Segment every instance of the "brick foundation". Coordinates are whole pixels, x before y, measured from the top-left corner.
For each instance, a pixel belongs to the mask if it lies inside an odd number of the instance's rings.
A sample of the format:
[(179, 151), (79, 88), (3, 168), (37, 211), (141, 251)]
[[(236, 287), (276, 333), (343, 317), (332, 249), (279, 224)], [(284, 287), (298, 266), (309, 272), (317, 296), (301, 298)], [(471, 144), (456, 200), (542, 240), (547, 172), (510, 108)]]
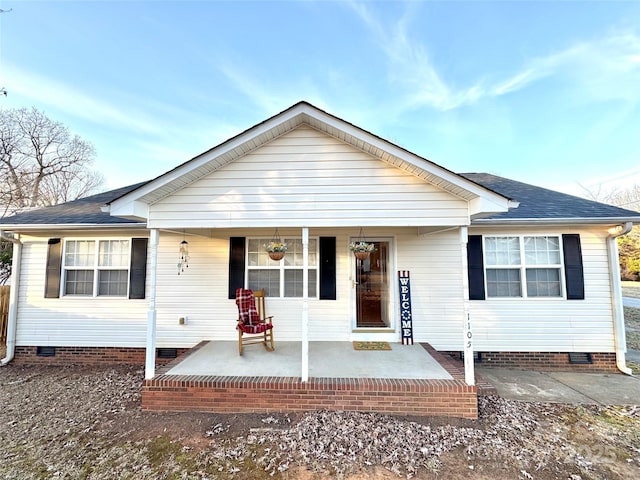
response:
[[(329, 410), (372, 411), (391, 414), (477, 418), (477, 387), (465, 385), (464, 374), (458, 362), (433, 350), (429, 345), (422, 345), (452, 376), (453, 380), (426, 380), (358, 378), (312, 378), (303, 383), (298, 377), (241, 377), (219, 376), (165, 375), (171, 365), (159, 369), (155, 378), (144, 382), (142, 390), (142, 409), (152, 411), (191, 411), (225, 413), (255, 413), (308, 411), (320, 409)], [(182, 360), (176, 359), (174, 365)]]
[(142, 410), (165, 411), (191, 411), (225, 413), (258, 413), (307, 411), (320, 409), (329, 410), (373, 411), (391, 414), (406, 414), (428, 416), (443, 416), (469, 418), (477, 418), (477, 395), (476, 388), (455, 380), (347, 379), (311, 379), (303, 384), (298, 377), (224, 377), (168, 376), (164, 375), (144, 382), (142, 394)]
[[(500, 367), (527, 370), (550, 371), (568, 371), (602, 373), (620, 373), (616, 365), (616, 353), (591, 353), (592, 360), (592, 364), (575, 364), (569, 363), (569, 356), (567, 352), (480, 352), (481, 356), (481, 361), (475, 364), (485, 367)], [(461, 358), (461, 352), (447, 352), (455, 358)]]
[[(74, 365), (119, 364), (137, 364), (144, 365), (145, 361), (145, 348), (137, 347), (55, 347), (55, 356), (37, 356), (37, 346), (20, 346), (16, 348), (13, 363), (20, 364)], [(156, 364), (162, 365), (173, 361), (174, 359), (156, 358)], [(190, 349), (184, 348), (177, 349), (178, 357)]]

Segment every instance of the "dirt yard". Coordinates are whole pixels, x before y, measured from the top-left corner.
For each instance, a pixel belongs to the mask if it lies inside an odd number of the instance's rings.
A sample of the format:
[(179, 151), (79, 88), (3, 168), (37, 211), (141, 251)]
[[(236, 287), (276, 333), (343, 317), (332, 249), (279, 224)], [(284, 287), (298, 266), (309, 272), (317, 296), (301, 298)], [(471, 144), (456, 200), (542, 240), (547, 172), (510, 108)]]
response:
[(398, 478), (435, 479), (621, 479), (640, 478), (640, 407), (609, 407), (527, 404), (490, 397), (480, 399), (481, 418), (475, 422), (450, 419), (404, 418), (374, 414), (319, 411), (298, 415), (276, 414), (228, 415), (204, 414), (159, 414), (140, 411), (141, 370), (129, 368), (82, 369), (66, 367), (22, 367), (9, 365), (0, 369), (0, 477), (6, 479), (282, 479), (320, 480), (339, 478), (354, 480)]

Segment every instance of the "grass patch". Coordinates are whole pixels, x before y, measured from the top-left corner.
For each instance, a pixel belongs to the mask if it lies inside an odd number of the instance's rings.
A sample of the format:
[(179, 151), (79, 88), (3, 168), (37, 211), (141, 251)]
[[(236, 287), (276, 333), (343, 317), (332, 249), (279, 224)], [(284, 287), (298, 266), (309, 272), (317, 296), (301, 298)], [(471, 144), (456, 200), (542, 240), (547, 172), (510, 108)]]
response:
[(626, 281), (622, 281), (622, 295), (626, 297), (640, 298), (640, 282)]
[(628, 349), (639, 350), (640, 350), (640, 332), (631, 332), (627, 331), (626, 333), (627, 347)]
[(632, 307), (624, 307), (624, 311), (625, 325), (626, 329), (631, 330), (636, 330), (640, 331), (640, 309)]

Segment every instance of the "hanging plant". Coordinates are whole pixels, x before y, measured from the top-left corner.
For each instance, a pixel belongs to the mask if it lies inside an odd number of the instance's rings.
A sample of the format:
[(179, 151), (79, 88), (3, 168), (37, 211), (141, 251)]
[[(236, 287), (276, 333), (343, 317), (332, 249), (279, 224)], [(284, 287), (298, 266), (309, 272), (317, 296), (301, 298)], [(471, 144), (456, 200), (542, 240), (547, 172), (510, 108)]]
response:
[(367, 259), (371, 252), (375, 251), (375, 244), (373, 243), (362, 241), (356, 241), (349, 244), (349, 249), (353, 252), (355, 257), (361, 260)]
[(354, 241), (349, 244), (349, 250), (353, 252), (355, 257), (360, 260), (364, 260), (368, 258), (371, 253), (375, 251), (375, 244), (372, 242), (367, 242), (362, 228), (361, 227), (358, 240)]
[(287, 244), (280, 240), (278, 230), (276, 229), (273, 239), (269, 242), (263, 245), (265, 249), (268, 253), (270, 258), (275, 261), (279, 261), (284, 257), (287, 250)]

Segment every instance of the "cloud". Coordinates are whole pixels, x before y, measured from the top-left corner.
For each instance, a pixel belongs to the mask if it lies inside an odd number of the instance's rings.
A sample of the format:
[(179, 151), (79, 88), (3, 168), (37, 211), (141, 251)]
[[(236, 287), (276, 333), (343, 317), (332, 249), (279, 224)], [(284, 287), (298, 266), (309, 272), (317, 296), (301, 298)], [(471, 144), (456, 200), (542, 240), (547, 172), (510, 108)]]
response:
[(349, 1), (348, 5), (367, 28), (387, 60), (389, 80), (404, 99), (401, 109), (406, 110), (426, 106), (443, 111), (451, 110), (474, 103), (484, 98), (498, 97), (515, 93), (549, 77), (570, 82), (573, 90), (581, 92), (587, 100), (622, 99), (635, 102), (640, 99), (640, 42), (640, 36), (634, 32), (614, 32), (605, 37), (576, 43), (545, 56), (532, 57), (519, 66), (510, 74), (487, 72), (467, 85), (459, 87), (449, 83), (443, 78), (425, 46), (411, 36), (410, 22), (415, 4), (411, 3), (403, 16), (393, 24), (388, 17), (384, 19), (384, 24), (374, 16), (367, 4)]
[(23, 70), (5, 63), (2, 67), (4, 76), (7, 80), (6, 87), (12, 96), (20, 95), (40, 105), (44, 105), (91, 122), (105, 126), (131, 130), (140, 133), (146, 133), (157, 134), (162, 132), (161, 128), (151, 119), (146, 116), (128, 109), (116, 108), (114, 104), (99, 100), (56, 80)]

